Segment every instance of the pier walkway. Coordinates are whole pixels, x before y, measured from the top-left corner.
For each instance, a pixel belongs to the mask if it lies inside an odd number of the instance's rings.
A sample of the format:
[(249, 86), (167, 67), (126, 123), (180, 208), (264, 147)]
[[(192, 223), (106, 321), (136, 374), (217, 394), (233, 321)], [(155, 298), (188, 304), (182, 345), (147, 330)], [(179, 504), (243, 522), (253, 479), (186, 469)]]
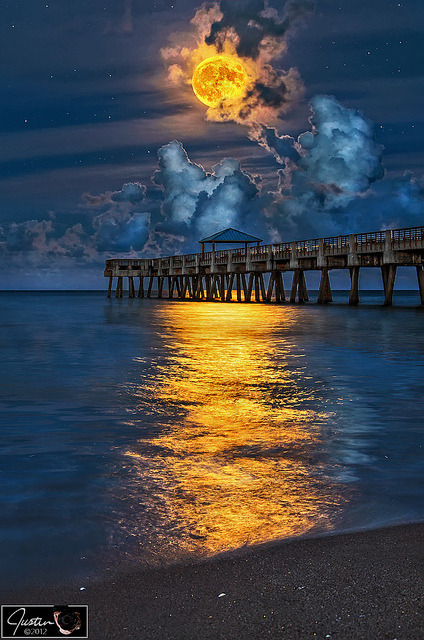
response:
[(377, 268), (381, 270), (384, 293), (384, 306), (391, 306), (396, 275), (398, 266), (415, 266), (421, 302), (424, 306), (424, 227), (417, 227), (298, 241), (147, 259), (106, 259), (105, 277), (109, 277), (108, 296), (112, 295), (114, 281), (116, 277), (115, 297), (123, 297), (124, 278), (128, 278), (128, 297), (151, 297), (154, 284), (157, 297), (176, 297), (183, 299), (249, 302), (285, 302), (286, 296), (283, 277), (287, 272), (294, 272), (289, 299), (292, 303), (309, 301), (305, 275), (306, 271), (321, 271), (321, 277), (317, 303), (324, 304), (332, 301), (329, 271), (336, 269), (349, 269), (351, 283), (349, 303), (355, 305), (359, 303), (359, 274), (361, 268)]

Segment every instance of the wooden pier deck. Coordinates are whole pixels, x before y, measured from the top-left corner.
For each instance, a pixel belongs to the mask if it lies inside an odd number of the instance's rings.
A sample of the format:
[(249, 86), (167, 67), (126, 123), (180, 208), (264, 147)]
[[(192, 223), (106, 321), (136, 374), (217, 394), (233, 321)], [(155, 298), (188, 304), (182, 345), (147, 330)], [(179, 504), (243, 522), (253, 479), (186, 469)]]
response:
[(175, 293), (178, 299), (234, 301), (243, 302), (284, 302), (286, 298), (283, 277), (288, 272), (294, 272), (289, 301), (302, 303), (308, 300), (305, 271), (321, 271), (321, 278), (317, 302), (323, 305), (332, 301), (330, 271), (336, 269), (349, 269), (351, 283), (349, 303), (355, 305), (359, 303), (359, 274), (361, 268), (377, 268), (381, 270), (384, 293), (384, 305), (389, 307), (392, 303), (397, 268), (401, 266), (416, 267), (418, 286), (422, 305), (424, 305), (424, 226), (265, 245), (251, 248), (241, 248), (145, 259), (106, 259), (105, 277), (109, 277), (108, 296), (112, 295), (114, 281), (116, 277), (115, 297), (123, 297), (123, 278), (128, 278), (128, 297), (151, 297), (154, 283), (157, 297), (162, 298), (165, 292), (172, 299)]

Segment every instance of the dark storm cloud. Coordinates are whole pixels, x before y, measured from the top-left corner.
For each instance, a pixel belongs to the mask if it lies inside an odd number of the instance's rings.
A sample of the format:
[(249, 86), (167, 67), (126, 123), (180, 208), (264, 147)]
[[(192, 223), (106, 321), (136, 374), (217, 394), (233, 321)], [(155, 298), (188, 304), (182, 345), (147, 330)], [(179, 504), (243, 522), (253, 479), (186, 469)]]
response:
[(299, 99), (303, 91), (303, 85), (297, 70), (292, 68), (286, 72), (277, 72), (269, 65), (265, 65), (262, 74), (261, 78), (255, 81), (252, 88), (247, 92), (244, 104), (240, 110), (239, 117), (241, 121), (249, 120), (250, 116), (262, 107), (269, 108), (277, 114), (286, 107), (293, 106)]
[(275, 10), (269, 8), (268, 3), (264, 0), (248, 0), (241, 2), (229, 2), (225, 0), (218, 3), (222, 14), (222, 19), (213, 23), (210, 30), (210, 34), (204, 40), (209, 45), (214, 44), (220, 50), (228, 32), (233, 30), (238, 37), (237, 52), (240, 56), (249, 57), (256, 59), (260, 54), (262, 49), (270, 46), (272, 40), (281, 41), (298, 21), (314, 11), (315, 3), (311, 0), (290, 0), (285, 4), (284, 13), (281, 20)]

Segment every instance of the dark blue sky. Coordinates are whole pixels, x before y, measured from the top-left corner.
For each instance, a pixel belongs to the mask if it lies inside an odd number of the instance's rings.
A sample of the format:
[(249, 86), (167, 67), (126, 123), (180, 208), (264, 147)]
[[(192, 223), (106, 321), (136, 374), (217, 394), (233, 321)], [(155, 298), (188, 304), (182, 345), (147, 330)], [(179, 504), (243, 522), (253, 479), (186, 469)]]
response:
[[(337, 231), (347, 225), (346, 231), (379, 229), (383, 223), (398, 226), (422, 224), (422, 195), (424, 119), (423, 28), (424, 9), (421, 0), (390, 1), (386, 0), (317, 0), (316, 9), (288, 38), (288, 52), (272, 63), (279, 68), (297, 67), (304, 85), (304, 95), (277, 123), (278, 133), (294, 136), (311, 129), (309, 101), (319, 94), (334, 96), (344, 109), (358, 109), (373, 123), (376, 142), (383, 145), (384, 178), (370, 185), (379, 192), (371, 200), (362, 186), (359, 200), (326, 205), (325, 226), (316, 226), (308, 216), (296, 218), (279, 205), (269, 205), (269, 192), (277, 190), (279, 163), (273, 154), (248, 136), (245, 126), (232, 122), (221, 123), (205, 121), (205, 108), (194, 96), (190, 86), (180, 90), (167, 84), (167, 69), (160, 52), (162, 47), (182, 45), (194, 14), (203, 4), (192, 0), (151, 1), (133, 0), (22, 0), (0, 4), (0, 111), (0, 227), (0, 255), (3, 277), (0, 288), (102, 286), (101, 267), (105, 255), (189, 249), (196, 239), (197, 230), (211, 219), (211, 233), (220, 221), (205, 216), (201, 226), (178, 230), (166, 205), (167, 191), (163, 181), (155, 184), (150, 179), (157, 167), (157, 150), (176, 138), (182, 143), (191, 161), (201, 164), (208, 172), (226, 156), (240, 161), (242, 171), (261, 176), (260, 192), (244, 196), (243, 204), (250, 212), (240, 219), (247, 231), (263, 225), (262, 215), (276, 223), (267, 230), (269, 239), (292, 237)], [(127, 183), (140, 183), (148, 188), (137, 200), (129, 202), (121, 188)], [(296, 186), (293, 197), (303, 197), (301, 184)], [(396, 202), (404, 202), (404, 210), (395, 214)], [(282, 13), (284, 2), (269, 3)], [(222, 4), (233, 2), (247, 5), (246, 0), (223, 0)], [(283, 217), (292, 216), (289, 227)], [(175, 238), (186, 235), (186, 243)]]

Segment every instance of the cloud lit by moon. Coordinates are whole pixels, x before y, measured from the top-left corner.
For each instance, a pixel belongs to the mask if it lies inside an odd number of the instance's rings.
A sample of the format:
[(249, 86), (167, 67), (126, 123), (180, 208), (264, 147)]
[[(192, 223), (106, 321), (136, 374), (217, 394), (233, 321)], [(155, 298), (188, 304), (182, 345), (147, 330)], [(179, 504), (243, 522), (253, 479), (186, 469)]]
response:
[[(191, 34), (181, 33), (177, 39), (182, 43), (160, 50), (168, 68), (168, 79), (172, 86), (192, 87), (199, 99), (207, 106), (206, 119), (212, 121), (233, 121), (244, 124), (263, 122), (269, 124), (275, 123), (280, 115), (285, 113), (297, 103), (303, 93), (303, 84), (297, 69), (292, 67), (284, 70), (274, 64), (287, 48), (287, 38), (298, 21), (313, 10), (313, 3), (305, 0), (294, 0), (287, 4), (281, 16), (264, 2), (244, 3), (230, 3), (203, 4), (191, 21), (192, 29)], [(230, 91), (229, 95), (220, 96), (219, 79), (211, 75), (206, 92), (216, 93), (217, 97), (205, 99), (205, 91), (199, 93), (196, 73), (209, 58), (218, 60), (219, 56), (240, 65), (246, 72), (245, 91)]]

